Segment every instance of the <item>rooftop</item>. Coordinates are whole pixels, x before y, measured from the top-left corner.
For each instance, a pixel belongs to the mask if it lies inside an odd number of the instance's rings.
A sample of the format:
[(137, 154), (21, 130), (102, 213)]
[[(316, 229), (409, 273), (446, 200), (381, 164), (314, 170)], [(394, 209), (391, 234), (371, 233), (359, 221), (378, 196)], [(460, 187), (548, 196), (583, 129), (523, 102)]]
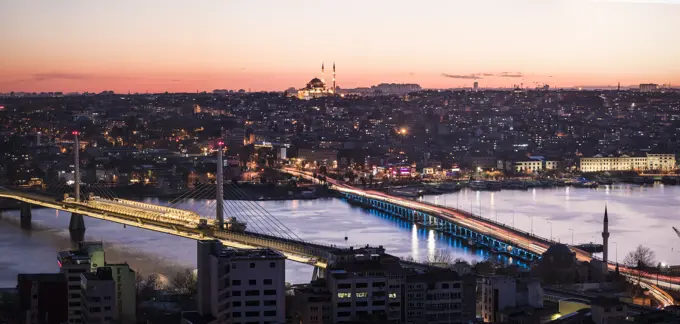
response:
[(250, 260), (258, 258), (265, 259), (275, 259), (286, 258), (283, 254), (277, 251), (270, 249), (266, 248), (260, 249), (243, 249), (227, 248), (223, 248), (219, 253), (219, 257), (223, 257), (233, 259), (246, 259)]
[(62, 282), (66, 281), (66, 277), (60, 273), (40, 273), (36, 274), (17, 274), (18, 283), (25, 280), (29, 281), (48, 282)]

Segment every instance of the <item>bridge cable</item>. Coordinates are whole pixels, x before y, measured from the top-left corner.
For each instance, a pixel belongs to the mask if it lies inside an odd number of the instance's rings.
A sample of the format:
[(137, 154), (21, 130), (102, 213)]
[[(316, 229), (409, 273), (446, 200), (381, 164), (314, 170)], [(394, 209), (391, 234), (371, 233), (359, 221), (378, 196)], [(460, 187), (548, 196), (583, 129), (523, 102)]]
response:
[[(224, 190), (225, 194), (230, 194), (230, 198), (237, 198), (235, 199), (230, 199), (228, 203), (226, 200), (224, 204), (232, 206), (232, 208), (239, 210), (240, 214), (254, 222), (261, 224), (264, 229), (261, 229), (261, 233), (268, 235), (277, 236), (269, 225), (265, 218), (254, 209), (247, 203), (247, 199), (237, 194), (233, 191), (229, 190)], [(281, 233), (282, 232), (277, 231), (280, 237)]]
[(166, 207), (171, 208), (177, 208), (177, 205), (183, 202), (184, 200), (189, 199), (198, 193), (205, 190), (208, 186), (209, 188), (208, 184), (204, 183), (199, 183), (197, 186), (190, 190), (188, 190), (179, 196), (170, 201), (166, 206)]
[(193, 199), (192, 197), (205, 190), (209, 187), (207, 184), (203, 183), (199, 183), (195, 188), (187, 191), (181, 195), (170, 201), (166, 206), (166, 207), (171, 208), (178, 208), (179, 204), (184, 202), (187, 199)]
[[(302, 239), (298, 236), (289, 228), (273, 215), (258, 203), (252, 201), (248, 199), (247, 201), (249, 202), (262, 212), (268, 218), (274, 220), (274, 225), (281, 229), (285, 232), (289, 234), (289, 238), (296, 240), (302, 241)], [(237, 193), (240, 193), (242, 197), (248, 197), (246, 193), (241, 189), (233, 185), (232, 186)], [(277, 223), (281, 226), (277, 226), (276, 224)]]
[[(282, 233), (288, 238), (294, 240), (301, 240), (297, 235), (279, 221), (265, 209), (257, 203), (253, 202), (250, 198), (244, 191), (237, 187), (232, 183), (228, 183), (231, 189), (230, 191), (238, 197), (242, 199), (241, 201), (247, 206), (253, 207), (250, 210), (255, 210), (256, 214), (263, 218), (263, 222), (265, 221), (269, 221), (268, 224), (276, 229), (277, 232)], [(283, 226), (276, 225), (277, 223), (283, 225)], [(271, 222), (272, 218), (275, 221)]]
[(229, 216), (228, 211), (231, 211), (231, 216), (238, 220), (246, 223), (246, 225), (251, 225), (255, 230), (254, 232), (263, 234), (267, 234), (266, 228), (261, 227), (262, 223), (256, 220), (254, 220), (249, 216), (241, 211), (231, 203), (229, 203), (225, 200), (223, 195), (224, 206), (223, 215), (227, 220)]

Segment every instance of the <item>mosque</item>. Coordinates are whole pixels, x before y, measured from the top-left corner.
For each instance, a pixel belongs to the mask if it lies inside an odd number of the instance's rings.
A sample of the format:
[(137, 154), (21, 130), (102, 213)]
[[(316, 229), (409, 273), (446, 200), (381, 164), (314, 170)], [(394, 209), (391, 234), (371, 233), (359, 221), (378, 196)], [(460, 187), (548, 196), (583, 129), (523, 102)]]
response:
[(325, 83), (324, 76), (324, 64), (322, 61), (321, 75), (321, 79), (317, 78), (314, 78), (307, 83), (306, 87), (298, 90), (296, 97), (300, 99), (310, 100), (309, 99), (331, 96), (334, 96), (336, 93), (336, 78), (335, 63), (333, 63), (333, 83), (331, 88), (327, 88)]

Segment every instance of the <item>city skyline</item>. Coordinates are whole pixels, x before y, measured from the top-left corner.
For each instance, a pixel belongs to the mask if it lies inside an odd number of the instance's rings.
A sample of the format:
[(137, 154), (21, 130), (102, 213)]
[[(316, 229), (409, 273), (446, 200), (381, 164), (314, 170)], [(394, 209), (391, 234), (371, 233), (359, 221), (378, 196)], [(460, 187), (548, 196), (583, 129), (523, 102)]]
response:
[(680, 56), (674, 18), (680, 15), (680, 1), (483, 1), (430, 1), (416, 8), (403, 1), (350, 2), (339, 6), (329, 0), (313, 3), (294, 1), (280, 3), (207, 1), (198, 6), (182, 2), (143, 2), (94, 3), (79, 1), (35, 4), (9, 0), (0, 15), (2, 29), (9, 32), (0, 34), (0, 41), (8, 45), (0, 54), (3, 64), (0, 68), (0, 92), (20, 91), (39, 92), (43, 91), (190, 92), (217, 89), (285, 90), (290, 87), (300, 88), (311, 78), (320, 76), (320, 62), (337, 63), (337, 81), (340, 88), (368, 86), (380, 83), (417, 83), (426, 88), (470, 87), (478, 80), (480, 88), (510, 87), (518, 83), (528, 87), (548, 84), (554, 87), (631, 85), (643, 83), (680, 84), (680, 66), (672, 60)]

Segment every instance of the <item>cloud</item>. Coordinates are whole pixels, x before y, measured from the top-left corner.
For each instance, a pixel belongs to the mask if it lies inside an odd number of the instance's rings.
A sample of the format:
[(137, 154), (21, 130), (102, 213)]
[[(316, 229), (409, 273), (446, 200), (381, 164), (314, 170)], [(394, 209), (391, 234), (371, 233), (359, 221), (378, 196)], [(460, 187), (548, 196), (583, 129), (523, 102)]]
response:
[(497, 74), (498, 77), (515, 78), (519, 78), (524, 77), (524, 74), (520, 72), (503, 72), (499, 74)]
[(485, 76), (486, 77), (490, 77), (496, 75), (492, 73), (482, 73), (481, 75)]
[(481, 78), (478, 74), (460, 75), (456, 75), (452, 74), (442, 73), (441, 75), (448, 78), (461, 79), (481, 79)]
[(49, 73), (37, 73), (32, 75), (32, 78), (37, 81), (42, 81), (46, 80), (59, 79), (82, 80), (91, 78), (91, 76), (86, 74), (72, 73), (54, 72)]

